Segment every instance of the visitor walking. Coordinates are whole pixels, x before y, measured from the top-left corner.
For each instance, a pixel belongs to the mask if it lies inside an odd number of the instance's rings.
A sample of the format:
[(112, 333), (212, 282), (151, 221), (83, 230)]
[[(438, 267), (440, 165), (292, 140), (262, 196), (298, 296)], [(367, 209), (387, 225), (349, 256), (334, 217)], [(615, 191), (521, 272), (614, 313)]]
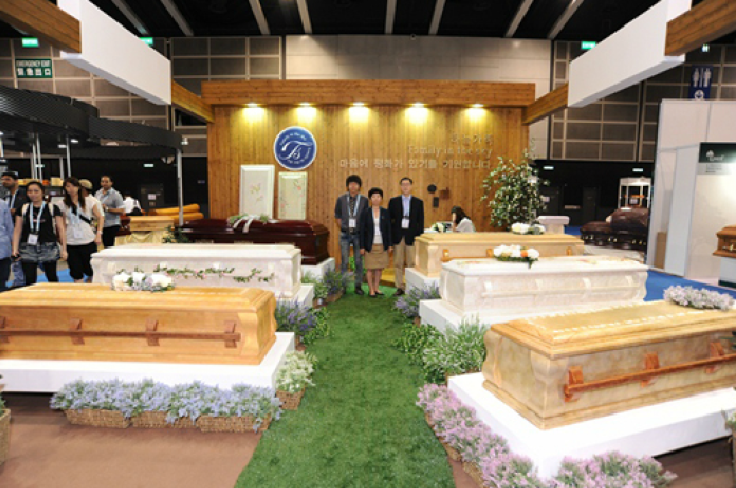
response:
[(12, 240), (14, 227), (12, 221), (10, 209), (7, 203), (0, 201), (0, 292), (6, 291), (11, 268)]
[(463, 233), (475, 233), (476, 231), (475, 227), (471, 219), (465, 213), (462, 208), (458, 206), (454, 206), (452, 209), (452, 232)]
[(360, 234), (362, 213), (369, 207), (368, 200), (360, 195), (362, 180), (358, 175), (350, 175), (346, 181), (347, 193), (337, 198), (334, 211), (336, 222), (341, 230), (340, 238), (341, 258), (341, 270), (343, 274), (347, 274), (350, 255), (350, 247), (352, 246), (354, 261), (354, 294), (363, 295), (362, 285), (363, 279), (363, 264), (360, 251), (361, 247)]
[(372, 206), (364, 210), (361, 218), (360, 247), (360, 254), (365, 256), (365, 266), (367, 271), (368, 283), (371, 297), (384, 295), (379, 289), (382, 272), (389, 264), (389, 254), (393, 249), (391, 235), (391, 222), (388, 210), (382, 207), (383, 195), (382, 189), (373, 187), (369, 190), (368, 197)]
[(133, 198), (130, 191), (125, 191), (123, 204), (124, 204), (125, 215), (130, 216), (142, 216), (142, 212), (140, 204), (138, 200)]
[(405, 177), (400, 180), (401, 196), (395, 197), (389, 201), (388, 210), (390, 215), (393, 244), (395, 250), (394, 257), (395, 279), (397, 290), (396, 295), (403, 295), (405, 291), (404, 269), (415, 267), (416, 255), (414, 244), (416, 238), (424, 233), (424, 209), (422, 200), (411, 195), (413, 181), (409, 178)]
[[(61, 209), (66, 221), (66, 228), (68, 263), (71, 276), (75, 282), (82, 283), (87, 276), (87, 282), (91, 282), (93, 274), (91, 263), (91, 257), (97, 250), (97, 245), (102, 242), (103, 226), (104, 219), (98, 207), (94, 198), (86, 195), (86, 191), (76, 178), (71, 177), (64, 180), (64, 188), (65, 194)], [(94, 217), (97, 221), (96, 232), (91, 225)]]
[(96, 192), (95, 198), (101, 202), (104, 213), (104, 224), (102, 240), (105, 248), (113, 247), (115, 243), (115, 239), (121, 227), (121, 216), (124, 212), (124, 206), (123, 199), (119, 192), (112, 187), (113, 183), (112, 178), (106, 175), (101, 178), (101, 184), (102, 188)]
[(26, 186), (27, 195), (29, 202), (23, 205), (20, 214), (16, 215), (13, 242), (13, 259), (20, 259), (27, 285), (34, 285), (37, 280), (37, 267), (42, 263), (48, 282), (59, 282), (56, 271), (58, 258), (67, 259), (65, 228), (62, 214), (56, 205), (45, 200), (45, 188), (39, 181), (33, 181)]
[[(14, 225), (15, 217), (19, 210), (27, 201), (24, 189), (19, 186), (17, 172), (13, 171), (7, 171), (2, 173), (0, 180), (4, 188), (8, 191), (8, 195), (4, 200), (7, 204), (9, 208), (11, 216), (11, 224)], [(20, 261), (12, 261), (11, 268), (13, 275), (13, 287), (21, 287), (25, 285), (25, 280)], [(13, 229), (11, 227), (11, 243)]]

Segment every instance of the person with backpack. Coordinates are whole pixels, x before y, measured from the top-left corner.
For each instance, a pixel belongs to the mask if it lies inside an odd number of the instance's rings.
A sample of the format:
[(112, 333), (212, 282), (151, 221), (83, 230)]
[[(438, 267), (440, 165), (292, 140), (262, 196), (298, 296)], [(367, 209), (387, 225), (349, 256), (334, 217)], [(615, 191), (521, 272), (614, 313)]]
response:
[(60, 258), (66, 261), (67, 257), (65, 227), (62, 213), (56, 205), (45, 200), (45, 187), (39, 181), (32, 181), (26, 187), (26, 192), (29, 202), (23, 205), (20, 214), (15, 216), (15, 225), (13, 239), (13, 258), (21, 262), (27, 286), (35, 284), (37, 280), (37, 268), (39, 264), (43, 264), (48, 282), (58, 282), (58, 277), (56, 272), (57, 262)]
[[(94, 197), (89, 196), (76, 178), (71, 177), (64, 179), (64, 199), (60, 209), (66, 221), (66, 247), (68, 255), (68, 263), (71, 277), (78, 283), (84, 282), (85, 275), (87, 278), (87, 282), (91, 282), (93, 274), (91, 263), (91, 255), (97, 252), (97, 245), (102, 243), (104, 217), (100, 210)], [(96, 232), (92, 225), (93, 218), (97, 218)]]

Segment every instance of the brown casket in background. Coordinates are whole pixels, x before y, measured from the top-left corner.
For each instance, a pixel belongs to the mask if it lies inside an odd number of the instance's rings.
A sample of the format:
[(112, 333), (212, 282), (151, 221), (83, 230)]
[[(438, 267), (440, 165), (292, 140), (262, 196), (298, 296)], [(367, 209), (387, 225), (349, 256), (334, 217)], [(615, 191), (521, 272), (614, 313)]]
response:
[(277, 325), (274, 316), (276, 301), (273, 293), (252, 288), (206, 288), (184, 287), (164, 292), (112, 291), (109, 285), (94, 284), (44, 283), (0, 294), (0, 359), (73, 360), (248, 365), (259, 364), (274, 343)]
[(609, 245), (611, 234), (611, 228), (609, 223), (604, 221), (593, 221), (586, 224), (581, 227), (581, 237), (586, 244), (597, 246), (605, 246)]
[(716, 256), (732, 258), (736, 258), (736, 225), (732, 226), (727, 226), (717, 233), (718, 241), (717, 250), (713, 253)]
[(566, 313), (531, 317), (493, 326), (484, 336), (487, 356), (483, 366), (484, 386), (534, 424), (545, 429), (599, 417), (625, 410), (690, 396), (698, 393), (736, 386), (736, 358), (728, 339), (736, 328), (736, 312), (690, 309), (662, 301), (588, 312)]
[(192, 242), (211, 243), (236, 243), (277, 244), (290, 243), (301, 249), (302, 256), (301, 265), (315, 265), (329, 258), (328, 246), (329, 232), (325, 226), (317, 222), (305, 220), (281, 220), (264, 223), (258, 220), (252, 221), (247, 233), (242, 232), (244, 223), (239, 223), (235, 229), (224, 219), (203, 219), (198, 221), (186, 222), (177, 228)]

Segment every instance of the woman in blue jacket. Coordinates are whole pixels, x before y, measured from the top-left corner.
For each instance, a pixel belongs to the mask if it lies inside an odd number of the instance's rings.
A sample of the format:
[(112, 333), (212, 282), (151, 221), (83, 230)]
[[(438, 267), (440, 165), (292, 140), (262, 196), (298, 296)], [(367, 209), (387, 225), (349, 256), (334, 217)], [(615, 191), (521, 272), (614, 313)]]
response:
[(363, 211), (360, 222), (361, 228), (360, 239), (361, 253), (365, 258), (365, 268), (367, 272), (367, 279), (370, 291), (369, 296), (374, 297), (382, 294), (379, 289), (382, 272), (389, 264), (389, 252), (393, 251), (391, 244), (391, 226), (389, 211), (381, 206), (383, 199), (383, 191), (379, 188), (374, 187), (369, 190), (368, 197), (371, 206)]

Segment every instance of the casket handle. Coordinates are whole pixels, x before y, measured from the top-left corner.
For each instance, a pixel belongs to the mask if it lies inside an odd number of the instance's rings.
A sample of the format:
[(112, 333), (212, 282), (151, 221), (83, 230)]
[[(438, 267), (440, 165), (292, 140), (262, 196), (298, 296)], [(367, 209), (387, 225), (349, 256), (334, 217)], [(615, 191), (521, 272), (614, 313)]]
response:
[[(459, 257), (461, 256), (454, 257), (450, 256), (450, 253), (448, 249), (443, 249), (441, 253), (441, 262), (448, 262), (453, 260), (464, 259), (479, 259), (484, 257), (482, 256), (473, 256)], [(493, 249), (487, 249), (485, 255), (488, 258), (493, 257)]]
[(736, 361), (736, 353), (725, 354), (722, 345), (716, 342), (709, 345), (710, 358), (671, 366), (660, 367), (657, 353), (648, 353), (645, 358), (645, 368), (641, 371), (588, 382), (584, 382), (582, 366), (569, 367), (567, 383), (564, 387), (565, 402), (571, 402), (577, 400), (582, 393), (595, 390), (613, 387), (635, 382), (641, 382), (642, 386), (646, 386), (659, 376), (695, 369), (704, 368), (706, 373), (713, 373), (722, 365)]
[[(2, 335), (0, 335), (0, 343), (5, 344), (6, 344), (10, 343), (9, 337)], [(0, 329), (3, 329), (5, 326), (5, 317), (0, 316)]]

